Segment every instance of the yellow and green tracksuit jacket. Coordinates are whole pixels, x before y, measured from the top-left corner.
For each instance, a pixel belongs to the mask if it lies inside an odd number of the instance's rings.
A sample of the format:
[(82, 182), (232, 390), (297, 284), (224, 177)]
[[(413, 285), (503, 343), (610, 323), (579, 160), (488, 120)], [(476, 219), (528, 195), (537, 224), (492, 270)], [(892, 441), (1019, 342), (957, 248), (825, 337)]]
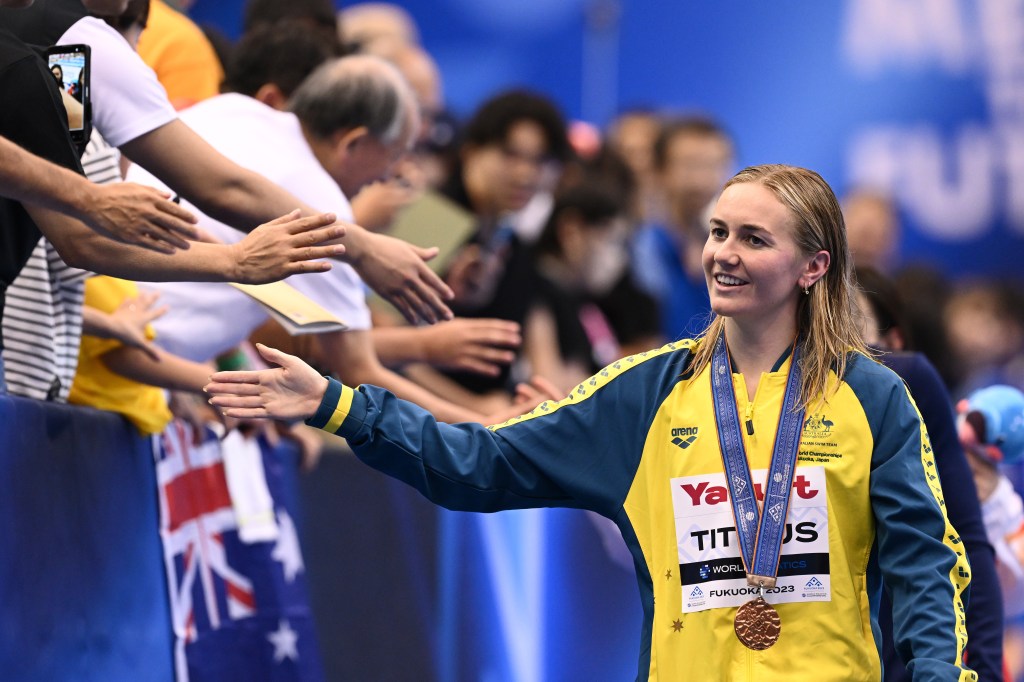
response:
[[(883, 582), (892, 595), (895, 641), (915, 680), (976, 680), (976, 675), (961, 664), (966, 643), (963, 602), (970, 572), (957, 534), (948, 522), (926, 432), (904, 385), (892, 371), (861, 355), (852, 356), (845, 377), (827, 403), (807, 410), (780, 563), (779, 585), (765, 596), (782, 617), (779, 643), (764, 651), (747, 650), (735, 637), (733, 623), (737, 606), (752, 598), (746, 587), (720, 455), (708, 369), (694, 376), (687, 369), (699, 341), (683, 341), (616, 362), (576, 388), (569, 396), (498, 426), (437, 423), (427, 412), (376, 387), (348, 388), (332, 379), (319, 410), (307, 423), (344, 436), (362, 461), (417, 488), (429, 499), (450, 509), (483, 512), (535, 507), (572, 507), (593, 510), (615, 521), (633, 555), (644, 609), (639, 680), (880, 680), (881, 672), (877, 610)], [(754, 485), (761, 487), (770, 461), (789, 367), (788, 353), (760, 382), (751, 403), (741, 374), (732, 375)]]

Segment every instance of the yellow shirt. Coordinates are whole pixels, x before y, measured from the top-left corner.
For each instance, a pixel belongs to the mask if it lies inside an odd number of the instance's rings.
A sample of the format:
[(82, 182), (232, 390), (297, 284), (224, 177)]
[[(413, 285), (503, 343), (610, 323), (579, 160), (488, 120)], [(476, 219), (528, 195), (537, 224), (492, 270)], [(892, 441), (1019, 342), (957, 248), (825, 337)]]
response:
[[(143, 435), (161, 433), (172, 418), (162, 389), (137, 382), (112, 372), (103, 361), (103, 355), (122, 346), (121, 342), (83, 334), (79, 354), (78, 367), (68, 400), (72, 404), (83, 405), (119, 413), (132, 422)], [(84, 304), (110, 314), (127, 298), (139, 295), (135, 283), (106, 276), (97, 276), (86, 280)], [(155, 333), (147, 326), (147, 337), (152, 339)]]
[(218, 94), (224, 75), (222, 67), (210, 42), (199, 28), (185, 15), (173, 9), (161, 0), (152, 0), (147, 26), (140, 36), (137, 51), (144, 62), (154, 70), (172, 105), (179, 110)]

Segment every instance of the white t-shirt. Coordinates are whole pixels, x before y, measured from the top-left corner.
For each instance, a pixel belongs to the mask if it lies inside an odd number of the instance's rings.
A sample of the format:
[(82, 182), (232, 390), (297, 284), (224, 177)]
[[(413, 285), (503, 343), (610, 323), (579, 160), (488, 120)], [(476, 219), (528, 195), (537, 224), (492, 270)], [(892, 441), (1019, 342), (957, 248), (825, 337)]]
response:
[(177, 115), (152, 69), (146, 65), (125, 39), (102, 20), (86, 16), (73, 24), (61, 37), (57, 44), (88, 44), (91, 48), (91, 67), (90, 82), (93, 125), (110, 145), (117, 147), (174, 120)]
[[(316, 209), (333, 212), (342, 220), (352, 221), (351, 206), (338, 186), (317, 161), (301, 132), (300, 124), (294, 114), (277, 111), (247, 96), (228, 93), (206, 100), (182, 112), (181, 119), (223, 155), (242, 166), (261, 174)], [(161, 303), (170, 306), (169, 312), (154, 322), (157, 343), (172, 353), (199, 361), (209, 360), (237, 345), (268, 318), (264, 309), (244, 294), (223, 283), (148, 283), (141, 286), (161, 292)], [(290, 276), (286, 281), (356, 330), (367, 329), (371, 326), (362, 280), (349, 265), (332, 260), (332, 270), (326, 273)], [(182, 205), (197, 214), (200, 227), (226, 243), (234, 243), (244, 238), (244, 234), (206, 215), (182, 199)], [(143, 169), (132, 165), (127, 180), (166, 189), (157, 179)]]

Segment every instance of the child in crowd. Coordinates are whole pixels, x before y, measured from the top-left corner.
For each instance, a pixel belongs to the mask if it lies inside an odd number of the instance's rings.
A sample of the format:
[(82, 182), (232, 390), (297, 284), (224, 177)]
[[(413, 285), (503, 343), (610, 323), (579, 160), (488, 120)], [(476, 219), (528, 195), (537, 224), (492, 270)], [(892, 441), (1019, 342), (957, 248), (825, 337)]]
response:
[(987, 535), (996, 553), (998, 571), (1003, 590), (1005, 615), (1007, 620), (1024, 614), (1024, 503), (1008, 478), (999, 471), (999, 464), (1014, 464), (1024, 459), (1024, 392), (1007, 385), (994, 385), (976, 391), (958, 405), (958, 433), (971, 467), (981, 504)]

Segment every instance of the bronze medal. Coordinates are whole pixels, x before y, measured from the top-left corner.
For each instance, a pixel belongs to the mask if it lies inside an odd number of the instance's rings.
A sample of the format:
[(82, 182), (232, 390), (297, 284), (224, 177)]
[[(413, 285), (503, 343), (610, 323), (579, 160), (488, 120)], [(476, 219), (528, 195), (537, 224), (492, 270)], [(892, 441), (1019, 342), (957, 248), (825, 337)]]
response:
[(750, 649), (755, 650), (764, 650), (770, 648), (778, 641), (781, 629), (781, 619), (776, 609), (765, 601), (763, 597), (759, 597), (742, 605), (738, 609), (735, 617), (734, 628), (736, 635), (740, 642)]

